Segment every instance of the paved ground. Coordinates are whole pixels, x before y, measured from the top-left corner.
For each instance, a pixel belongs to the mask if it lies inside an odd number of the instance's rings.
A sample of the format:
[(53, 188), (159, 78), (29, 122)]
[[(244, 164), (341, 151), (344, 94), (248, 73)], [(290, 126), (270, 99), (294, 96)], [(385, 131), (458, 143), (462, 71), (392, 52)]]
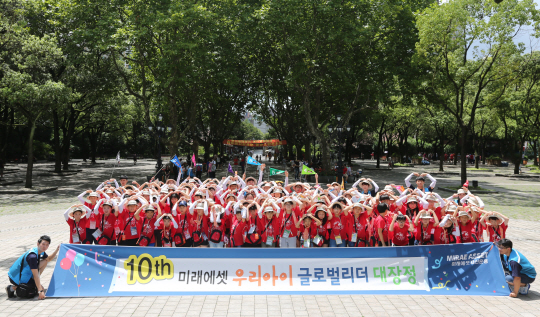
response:
[[(504, 297), (420, 296), (230, 296), (91, 298), (49, 299), (42, 301), (8, 300), (2, 288), (0, 295), (0, 316), (36, 315), (59, 316), (256, 316), (406, 316), (509, 316), (540, 316), (540, 284), (534, 283), (528, 296), (513, 299)], [(39, 195), (0, 195), (0, 244), (3, 252), (0, 258), (0, 286), (8, 285), (7, 270), (19, 255), (35, 244), (37, 237), (42, 234), (48, 234), (53, 238), (52, 249), (61, 241), (68, 241), (67, 227), (62, 215), (64, 209), (77, 201), (76, 196), (84, 190), (96, 187), (101, 180), (110, 177), (112, 161), (102, 162), (95, 167), (83, 165), (79, 160), (73, 168), (84, 170), (76, 175), (68, 176), (36, 176), (35, 181), (36, 186), (60, 186), (59, 190)], [(481, 187), (498, 190), (499, 194), (480, 195), (489, 209), (502, 212), (511, 218), (508, 236), (536, 267), (540, 269), (540, 239), (536, 233), (540, 228), (538, 209), (540, 205), (540, 179), (527, 179), (495, 177), (495, 173), (512, 173), (512, 168), (491, 168), (494, 172), (483, 171), (471, 172), (469, 179), (479, 180)], [(422, 168), (398, 168), (391, 171), (379, 171), (365, 170), (364, 175), (373, 178), (380, 186), (389, 183), (403, 184), (404, 177), (413, 171), (437, 172), (436, 165)], [(154, 162), (140, 160), (136, 167), (124, 161), (115, 171), (115, 177), (123, 173), (140, 182), (153, 172)], [(438, 186), (459, 186), (459, 175), (437, 175)], [(7, 180), (23, 179), (25, 166), (7, 165), (7, 169), (20, 168), (19, 172), (6, 175)], [(48, 285), (53, 269), (51, 263), (42, 276), (44, 286)], [(52, 169), (52, 163), (36, 165), (37, 175)], [(363, 167), (373, 167), (372, 162), (356, 162)], [(449, 165), (445, 170), (457, 173), (458, 168)], [(444, 198), (451, 194), (438, 191)]]

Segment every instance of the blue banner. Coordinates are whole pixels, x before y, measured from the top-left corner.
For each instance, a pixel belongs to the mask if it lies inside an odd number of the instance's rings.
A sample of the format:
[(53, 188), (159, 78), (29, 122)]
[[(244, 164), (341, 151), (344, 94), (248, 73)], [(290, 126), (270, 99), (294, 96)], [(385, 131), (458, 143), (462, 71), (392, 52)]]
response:
[(179, 159), (178, 160), (177, 155), (175, 155), (170, 161), (176, 166), (180, 168), (181, 168), (181, 165)]
[(261, 163), (260, 163), (251, 157), (252, 156), (247, 156), (247, 164), (254, 165), (261, 165)]
[(62, 297), (202, 295), (339, 294), (387, 294), (508, 296), (509, 292), (497, 248), (491, 243), (403, 247), (349, 248), (251, 249), (168, 248), (146, 247), (131, 247), (63, 244), (61, 248), (47, 293), (47, 297)]

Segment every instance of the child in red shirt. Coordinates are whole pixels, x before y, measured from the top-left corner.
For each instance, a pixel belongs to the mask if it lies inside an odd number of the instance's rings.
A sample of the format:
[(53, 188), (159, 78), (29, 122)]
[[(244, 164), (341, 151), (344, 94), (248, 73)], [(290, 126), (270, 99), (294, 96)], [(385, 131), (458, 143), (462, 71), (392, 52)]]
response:
[[(490, 242), (497, 242), (506, 237), (506, 232), (509, 219), (503, 215), (497, 212), (486, 212), (480, 220), (480, 224), (488, 233)], [(485, 221), (487, 217), (487, 222)]]
[(388, 205), (384, 203), (377, 204), (377, 210), (379, 214), (375, 219), (373, 224), (374, 230), (374, 237), (376, 242), (375, 246), (388, 246), (388, 231), (391, 220), (390, 216), (388, 215), (389, 211)]
[[(348, 211), (352, 209), (352, 213), (349, 213), (347, 221), (347, 227), (346, 229), (347, 233), (348, 247), (364, 247), (368, 246), (369, 235), (368, 232), (368, 220), (372, 213), (373, 209), (369, 207), (363, 205), (359, 203), (356, 203), (351, 206), (346, 207), (345, 210)], [(367, 212), (364, 210), (367, 209)]]
[(120, 225), (122, 229), (120, 232), (120, 236), (119, 238), (118, 245), (131, 246), (136, 246), (139, 238), (140, 232), (140, 228), (138, 223), (135, 217), (137, 210), (138, 205), (135, 197), (129, 199), (127, 206), (127, 211), (119, 210), (121, 222)]
[(253, 202), (248, 205), (248, 217), (246, 221), (247, 233), (245, 242), (243, 246), (246, 247), (253, 248), (257, 247), (261, 247), (261, 236), (260, 238), (261, 229), (259, 225), (259, 217), (257, 217), (257, 212), (260, 208), (257, 202)]
[(285, 210), (281, 215), (280, 224), (280, 230), (279, 234), (280, 238), (280, 248), (296, 248), (297, 234), (297, 227), (296, 229), (297, 217), (293, 211), (295, 203), (291, 198), (287, 198), (284, 202), (284, 206)]
[(463, 210), (458, 212), (459, 209), (456, 209), (454, 216), (458, 215), (458, 225), (460, 233), (460, 236), (457, 243), (465, 243), (478, 242), (478, 241), (474, 227), (474, 222), (476, 219), (476, 212), (471, 219), (471, 217), (468, 212)]
[(346, 229), (349, 216), (348, 210), (344, 210), (344, 206), (340, 203), (336, 201), (331, 207), (333, 214), (329, 221), (331, 228), (329, 244), (329, 247), (345, 247), (345, 242), (347, 238), (347, 229)]
[(435, 229), (434, 238), (434, 244), (438, 245), (441, 244), (453, 244), (458, 243), (457, 238), (460, 234), (459, 233), (459, 228), (457, 222), (455, 218), (448, 214), (441, 220), (439, 226)]
[(98, 228), (94, 234), (97, 240), (100, 245), (116, 245), (117, 238), (114, 226), (117, 220), (119, 213), (117, 203), (113, 200), (103, 202), (102, 207), (103, 213), (99, 219)]
[[(161, 217), (161, 211), (159, 206), (156, 202), (152, 204), (148, 204), (142, 207), (134, 215), (141, 229), (140, 236), (137, 244), (140, 246), (155, 246), (154, 227), (155, 222), (157, 217)], [(140, 210), (144, 207), (144, 213), (145, 217), (140, 217)], [(159, 209), (158, 210), (158, 215), (156, 218), (155, 208)]]
[(321, 224), (321, 221), (314, 217), (311, 213), (306, 213), (296, 224), (298, 231), (300, 246), (303, 248), (308, 248), (312, 247), (313, 240), (317, 234), (317, 226)]
[(389, 228), (389, 239), (392, 246), (405, 246), (409, 245), (409, 238), (410, 234), (414, 231), (414, 225), (408, 216), (400, 214), (394, 214), (391, 222)]
[(161, 235), (162, 247), (172, 247), (173, 239), (176, 233), (176, 229), (178, 229), (178, 226), (172, 215), (173, 214), (165, 213), (158, 218), (154, 224), (154, 228), (161, 228)]
[[(434, 243), (435, 226), (436, 228), (439, 223), (437, 215), (436, 216), (435, 211), (430, 209), (421, 211), (416, 217), (414, 222), (416, 226), (415, 237), (415, 245), (430, 245)], [(421, 223), (418, 221), (421, 220)]]
[(225, 230), (224, 223), (221, 219), (224, 214), (224, 210), (222, 206), (216, 204), (216, 205), (212, 206), (210, 215), (209, 224), (209, 236), (208, 234), (209, 246), (211, 248), (223, 248), (224, 244)]
[[(178, 229), (173, 237), (174, 243), (176, 247), (191, 247), (193, 243), (190, 227), (191, 215), (188, 211), (186, 199), (184, 198), (173, 207), (172, 214), (175, 218), (178, 225)], [(179, 213), (176, 212), (179, 211)]]
[[(91, 211), (87, 206), (81, 205), (74, 205), (70, 207), (64, 212), (64, 216), (66, 221), (70, 227), (70, 235), (69, 244), (83, 244), (87, 243), (86, 238), (86, 223), (88, 215)], [(73, 209), (72, 213), (69, 211)], [(86, 209), (86, 212), (83, 210)]]
[[(279, 226), (279, 208), (274, 202), (274, 207), (268, 205), (268, 201), (265, 201), (259, 210), (259, 226), (261, 229), (261, 248), (275, 247), (276, 235), (277, 237)], [(277, 212), (277, 216), (273, 214), (275, 213), (274, 209), (276, 207)], [(262, 214), (264, 211), (264, 215)]]
[(204, 200), (200, 200), (195, 202), (195, 209), (196, 213), (194, 216), (191, 209), (190, 212), (193, 216), (190, 222), (194, 247), (209, 247), (207, 235), (209, 226), (208, 207), (208, 201)]
[(246, 208), (237, 208), (235, 212), (235, 216), (232, 220), (231, 231), (231, 247), (242, 247), (244, 243), (245, 232), (247, 232), (246, 226), (247, 210)]
[(328, 220), (332, 218), (331, 212), (327, 210), (325, 205), (319, 204), (315, 213), (315, 217), (322, 223), (317, 226), (317, 234), (320, 238), (316, 238), (317, 241), (313, 243), (315, 247), (329, 247), (329, 226), (330, 224)]

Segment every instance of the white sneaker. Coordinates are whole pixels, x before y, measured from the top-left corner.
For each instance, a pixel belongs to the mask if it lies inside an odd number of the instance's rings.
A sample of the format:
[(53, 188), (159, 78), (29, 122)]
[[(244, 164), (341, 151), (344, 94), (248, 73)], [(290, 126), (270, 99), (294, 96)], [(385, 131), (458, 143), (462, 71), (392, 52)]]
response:
[(519, 294), (524, 295), (528, 295), (528, 292), (530, 288), (530, 284), (526, 284), (528, 285), (519, 288)]

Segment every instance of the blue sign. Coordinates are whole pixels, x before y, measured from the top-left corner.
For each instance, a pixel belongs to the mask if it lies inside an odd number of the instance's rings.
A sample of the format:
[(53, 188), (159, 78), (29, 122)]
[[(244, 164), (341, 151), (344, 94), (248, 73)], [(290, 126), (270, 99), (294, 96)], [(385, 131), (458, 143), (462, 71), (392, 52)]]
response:
[(47, 293), (47, 297), (62, 297), (203, 295), (338, 294), (378, 294), (507, 296), (510, 292), (506, 283), (497, 248), (491, 243), (485, 243), (401, 247), (351, 248), (309, 248), (287, 249), (272, 248), (258, 249), (230, 249), (131, 247), (91, 245), (62, 245)]
[(175, 155), (170, 161), (176, 166), (179, 168), (181, 168), (181, 165), (179, 159), (178, 160), (177, 155)]
[(261, 165), (261, 163), (260, 163), (251, 157), (252, 156), (247, 156), (247, 164), (254, 165)]

